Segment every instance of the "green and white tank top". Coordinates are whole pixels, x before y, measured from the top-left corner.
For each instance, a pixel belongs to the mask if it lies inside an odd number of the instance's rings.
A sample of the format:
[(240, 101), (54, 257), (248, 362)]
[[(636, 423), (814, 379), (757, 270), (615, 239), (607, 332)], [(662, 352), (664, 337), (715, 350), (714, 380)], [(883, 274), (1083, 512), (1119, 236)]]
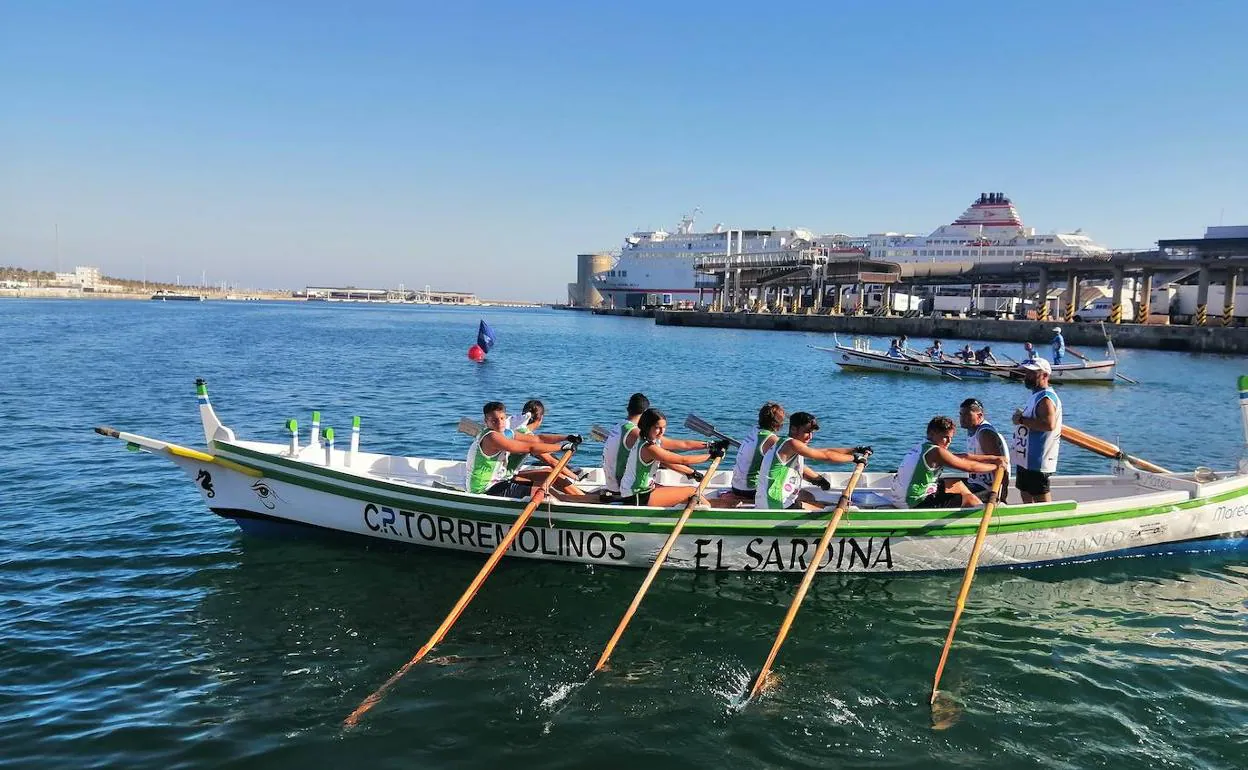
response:
[(603, 457), (603, 467), (606, 489), (619, 494), (621, 481), (624, 472), (629, 450), (624, 445), (624, 438), (638, 426), (627, 420), (612, 428), (604, 444)]
[(800, 454), (795, 453), (787, 460), (779, 460), (779, 452), (793, 439), (786, 437), (776, 442), (765, 454), (760, 468), (755, 500), (756, 509), (786, 509), (795, 502), (802, 486), (804, 459)]
[[(649, 463), (644, 462), (641, 455), (642, 447), (650, 443), (644, 440), (639, 435), (637, 442), (628, 452), (626, 459), (625, 468), (619, 482), (621, 494), (626, 496), (646, 492), (654, 487), (652, 473), (658, 461), (654, 460)], [(656, 445), (661, 445), (661, 442), (652, 442)]]
[(925, 441), (910, 450), (905, 456), (898, 471), (893, 478), (888, 495), (891, 501), (899, 508), (912, 508), (925, 497), (936, 492), (938, 488), (937, 482), (943, 471), (943, 466), (930, 467), (927, 462), (926, 453), (937, 445)]
[(732, 487), (743, 491), (756, 490), (764, 453), (763, 446), (768, 438), (776, 435), (772, 430), (760, 429), (755, 434), (743, 440), (737, 454), (732, 476)]
[[(510, 455), (510, 453), (506, 465), (508, 476), (514, 476), (526, 458), (528, 454), (520, 454)], [(532, 432), (526, 425), (522, 425), (514, 429), (514, 433), (519, 434), (531, 434)]]
[(484, 493), (489, 487), (498, 482), (512, 477), (508, 470), (509, 453), (501, 449), (493, 456), (486, 454), (481, 445), (484, 437), (495, 431), (483, 430), (473, 442), (468, 451), (466, 474), (466, 488), (468, 492), (478, 494)]

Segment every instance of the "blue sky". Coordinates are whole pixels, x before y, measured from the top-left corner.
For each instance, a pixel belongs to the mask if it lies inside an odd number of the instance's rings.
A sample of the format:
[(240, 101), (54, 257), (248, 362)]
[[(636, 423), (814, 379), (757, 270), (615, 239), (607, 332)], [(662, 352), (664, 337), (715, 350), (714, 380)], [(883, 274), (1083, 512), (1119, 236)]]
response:
[(807, 227), (820, 232), (928, 231), (955, 218), (980, 191), (1005, 191), (1040, 230), (1080, 228), (1111, 247), (1147, 247), (1159, 238), (1198, 236), (1208, 224), (1248, 224), (1248, 45), (1248, 2), (1022, 2), (972, 5), (938, 2), (711, 3), (275, 2), (0, 2), (0, 263), (52, 269), (59, 225), (61, 265), (95, 264), (114, 276), (223, 280), (264, 288), (327, 284), (434, 286), (501, 298), (562, 299), (578, 252), (616, 247), (631, 230), (674, 226), (681, 213), (700, 205), (704, 225)]

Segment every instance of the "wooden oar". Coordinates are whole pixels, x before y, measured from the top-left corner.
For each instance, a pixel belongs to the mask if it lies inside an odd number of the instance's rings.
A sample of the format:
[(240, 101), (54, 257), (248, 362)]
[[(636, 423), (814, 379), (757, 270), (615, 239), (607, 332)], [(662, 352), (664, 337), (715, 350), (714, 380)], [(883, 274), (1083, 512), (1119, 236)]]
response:
[(1062, 425), (1061, 437), (1071, 443), (1111, 459), (1124, 459), (1139, 469), (1155, 473), (1169, 473), (1172, 472), (1141, 458), (1126, 454), (1121, 448), (1103, 439), (1088, 434), (1069, 425)]
[(1065, 350), (1080, 359), (1085, 362), (1089, 362), (1093, 359), (1091, 359), (1078, 351), (1068, 346), (1065, 349)]
[(723, 456), (715, 458), (705, 472), (694, 494), (687, 503), (681, 515), (657, 555), (639, 589), (600, 656), (591, 674), (600, 671), (606, 664), (615, 647), (632, 618), (695, 508), (697, 503), (718, 467)]
[(696, 432), (709, 437), (727, 441), (736, 448), (740, 448), (741, 442), (718, 431), (713, 424), (699, 417), (695, 414), (689, 414), (685, 421), (685, 427)]
[(838, 524), (850, 502), (854, 490), (866, 466), (866, 457), (856, 457), (854, 470), (843, 492), (819, 542), (815, 553), (807, 568), (794, 598), (787, 612), (765, 662), (755, 680), (746, 702), (755, 698), (762, 689), (780, 648), (788, 634), (800, 606), (812, 583)]
[(998, 494), (1005, 475), (1005, 466), (999, 466), (995, 472), (991, 491), (983, 513), (974, 544), (964, 574), (951, 623), (938, 664), (933, 683), (930, 704), (935, 704), (938, 688), (960, 617), (963, 611), (991, 518), (998, 500)]
[(344, 726), (351, 727), (382, 698), (386, 691), (432, 650), (446, 635), (527, 523), (532, 514), (548, 494), (550, 486), (569, 461), (577, 449), (575, 445), (566, 450), (542, 483), (533, 493), (530, 501), (515, 521), (439, 627), (410, 661), (405, 664), (359, 705), (344, 721)]
[(952, 378), (961, 382), (961, 377), (948, 370), (936, 365), (937, 364), (924, 361), (912, 356), (906, 356), (903, 351), (903, 357), (911, 362), (934, 369), (941, 374)]

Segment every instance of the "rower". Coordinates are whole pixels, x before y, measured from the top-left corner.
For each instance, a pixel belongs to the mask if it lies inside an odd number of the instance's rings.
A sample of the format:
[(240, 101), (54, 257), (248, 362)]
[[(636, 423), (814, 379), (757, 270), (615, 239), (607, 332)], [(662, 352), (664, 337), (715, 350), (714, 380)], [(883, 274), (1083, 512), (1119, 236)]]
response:
[(829, 462), (849, 463), (871, 455), (871, 446), (818, 449), (809, 445), (820, 426), (816, 417), (808, 412), (796, 412), (790, 418), (788, 436), (775, 442), (764, 456), (761, 465), (754, 507), (761, 509), (794, 509), (820, 510), (827, 506), (818, 503), (810, 491), (801, 487), (805, 479), (826, 492), (832, 485), (825, 477), (805, 467), (805, 459)]
[(697, 491), (696, 486), (667, 486), (657, 484), (653, 479), (658, 467), (668, 467), (681, 473), (690, 479), (699, 482), (703, 479), (702, 473), (690, 467), (724, 455), (729, 442), (725, 439), (713, 442), (706, 453), (693, 455), (682, 455), (665, 448), (663, 444), (667, 421), (663, 413), (654, 408), (648, 408), (639, 416), (636, 429), (625, 436), (622, 446), (628, 452), (625, 469), (620, 479), (621, 496), (618, 500), (628, 505), (666, 507), (685, 504)]
[(1066, 351), (1065, 341), (1062, 335), (1060, 327), (1053, 327), (1054, 336), (1051, 343), (1053, 353), (1052, 358), (1052, 365), (1061, 365), (1063, 357)]
[(994, 457), (991, 462), (965, 459), (947, 449), (957, 432), (953, 421), (945, 416), (936, 416), (928, 422), (925, 440), (911, 449), (905, 456), (898, 471), (894, 476), (887, 495), (897, 508), (966, 508), (979, 506), (982, 502), (961, 480), (941, 480), (944, 469), (951, 468), (971, 473), (992, 473), (1006, 461), (1004, 457)]
[(987, 345), (975, 353), (975, 361), (979, 364), (997, 364), (998, 362), (991, 350), (991, 347)]
[(1051, 366), (1044, 358), (1037, 358), (1032, 362), (1020, 365), (1024, 378), (1024, 383), (1033, 393), (1025, 408), (1015, 410), (1012, 421), (1016, 426), (1014, 438), (1014, 449), (1018, 459), (1015, 468), (1015, 483), (1024, 503), (1051, 501), (1050, 476), (1056, 472), (1063, 418), (1062, 403), (1050, 384)]
[(905, 356), (898, 339), (892, 339), (889, 349), (886, 354), (888, 357), (899, 358), (904, 358)]
[[(473, 442), (468, 452), (465, 475), (465, 490), (471, 493), (513, 498), (522, 498), (530, 495), (532, 484), (543, 482), (549, 474), (541, 471), (526, 471), (515, 473), (508, 469), (511, 454), (540, 454), (571, 450), (581, 443), (582, 437), (573, 433), (560, 443), (547, 443), (535, 437), (519, 441), (507, 428), (507, 413), (503, 402), (491, 401), (483, 406), (483, 420), (486, 425)], [(557, 490), (573, 495), (580, 494), (579, 490), (570, 491), (571, 483), (563, 478), (556, 480), (554, 485)]]
[[(572, 434), (537, 434), (543, 422), (546, 409), (542, 401), (532, 398), (523, 405), (520, 422), (513, 429), (514, 439), (528, 443), (538, 442), (547, 443), (561, 443), (568, 440)], [(526, 458), (526, 454), (510, 454), (507, 464), (507, 471), (514, 476), (519, 471)], [(554, 466), (558, 462), (551, 453), (542, 453), (535, 456), (546, 466), (536, 466), (535, 469), (545, 470)], [(579, 481), (581, 475), (570, 467), (565, 467), (559, 474), (561, 478), (574, 482)], [(563, 491), (572, 495), (582, 495), (581, 490), (574, 486), (569, 486)]]
[(966, 343), (961, 351), (956, 355), (965, 363), (973, 363), (976, 358), (976, 354), (970, 343)]
[[(630, 398), (627, 405), (627, 419), (613, 427), (604, 443), (603, 458), (603, 468), (605, 484), (601, 495), (603, 502), (612, 502), (618, 499), (621, 488), (621, 482), (627, 463), (629, 450), (623, 442), (631, 435), (636, 435), (641, 414), (650, 408), (650, 400), (642, 393), (634, 393)], [(709, 448), (710, 442), (669, 438), (664, 439), (666, 448), (675, 451), (684, 451)]]
[(909, 350), (908, 345), (908, 336), (904, 334), (899, 337), (899, 348), (903, 355), (909, 355), (912, 351)]
[(933, 360), (939, 361), (944, 360), (944, 353), (939, 339), (934, 339), (932, 344), (925, 352), (926, 355)]
[(764, 457), (768, 451), (780, 438), (778, 432), (782, 428), (786, 413), (780, 404), (773, 402), (766, 402), (758, 412), (758, 430), (744, 439), (738, 449), (732, 476), (732, 488), (722, 494), (721, 498), (754, 501), (755, 499), (760, 471)]
[[(978, 462), (992, 462), (991, 457), (1003, 457), (1007, 471), (1001, 487), (999, 500), (1003, 503), (1007, 501), (1009, 482), (1009, 454), (1007, 441), (985, 417), (983, 405), (977, 398), (967, 398), (961, 403), (959, 413), (959, 425), (967, 431), (967, 451), (959, 456)], [(992, 489), (993, 473), (969, 473), (967, 483), (968, 489), (981, 500), (985, 500)]]
[(1026, 342), (1024, 346), (1025, 356), (1022, 363), (1030, 363), (1036, 360), (1036, 355), (1033, 344), (1030, 342)]

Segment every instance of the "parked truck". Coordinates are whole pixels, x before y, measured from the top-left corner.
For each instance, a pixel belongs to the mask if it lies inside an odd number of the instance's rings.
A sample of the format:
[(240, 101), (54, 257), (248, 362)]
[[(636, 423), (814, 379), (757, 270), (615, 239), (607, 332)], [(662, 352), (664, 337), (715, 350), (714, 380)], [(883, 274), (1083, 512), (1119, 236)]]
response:
[[(1198, 286), (1193, 284), (1173, 285), (1154, 288), (1150, 296), (1150, 316), (1167, 315), (1172, 323), (1181, 324), (1193, 323), (1197, 312)], [(1220, 319), (1224, 310), (1225, 284), (1209, 284), (1206, 311), (1210, 319)], [(1235, 291), (1233, 318), (1237, 325), (1248, 325), (1248, 287), (1238, 286)]]

